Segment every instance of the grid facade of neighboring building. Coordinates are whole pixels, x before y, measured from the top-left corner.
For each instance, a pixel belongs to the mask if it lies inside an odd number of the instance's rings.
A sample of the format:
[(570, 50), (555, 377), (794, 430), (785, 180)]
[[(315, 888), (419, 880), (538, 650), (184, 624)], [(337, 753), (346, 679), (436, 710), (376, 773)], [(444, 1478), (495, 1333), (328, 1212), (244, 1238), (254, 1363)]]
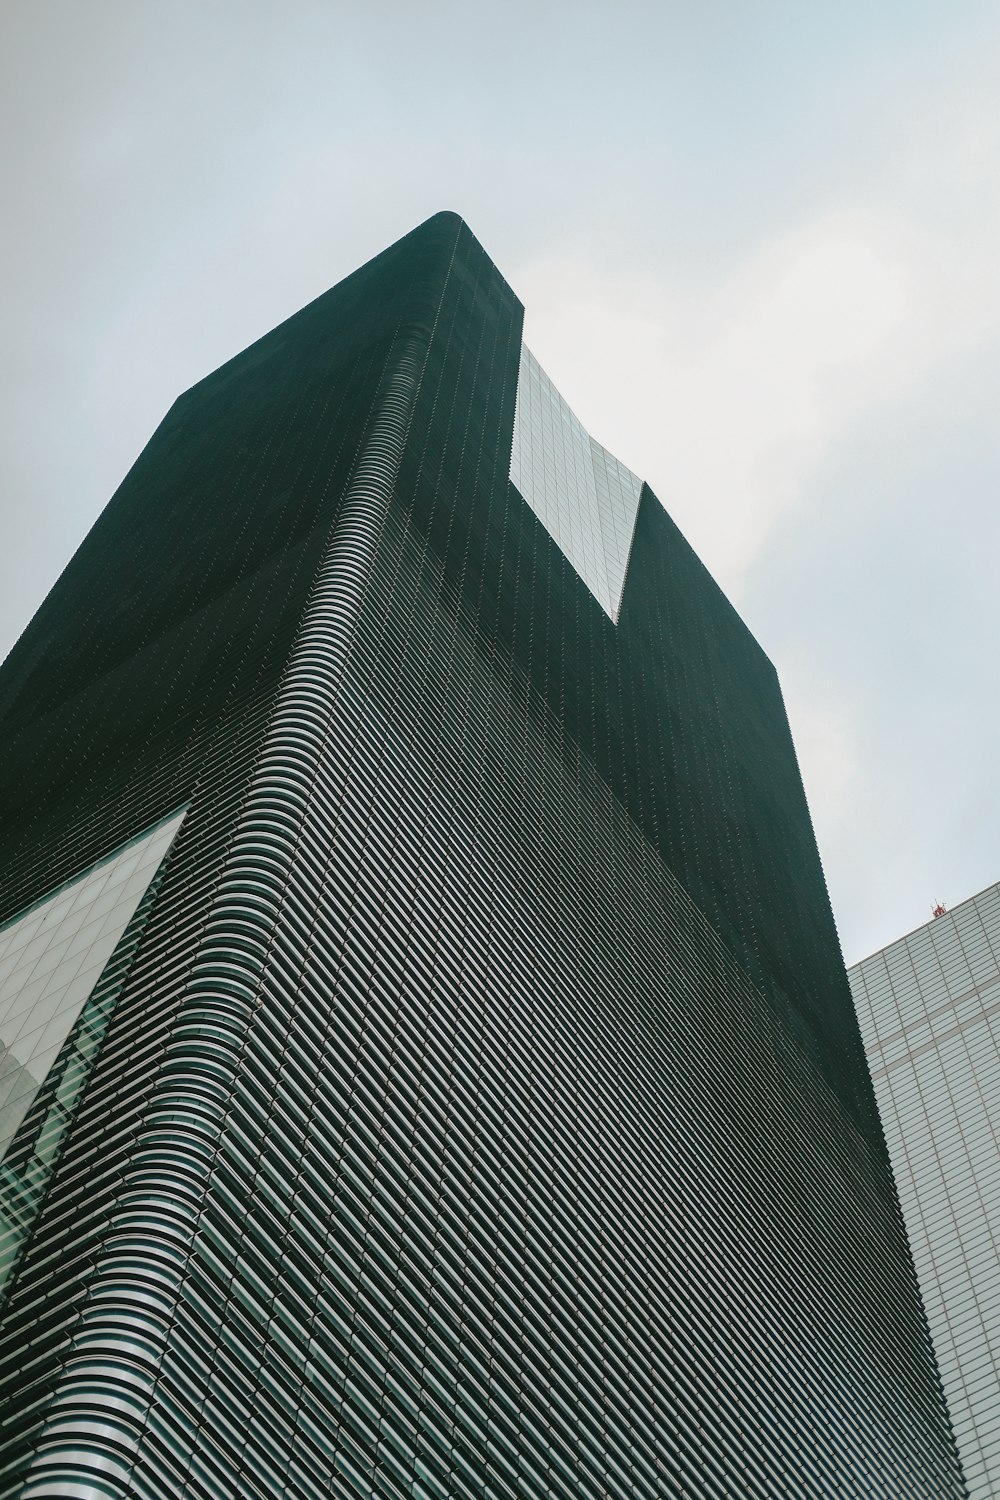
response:
[(971, 1496), (983, 1500), (1000, 1492), (1000, 885), (994, 885), (850, 969), (849, 973), (930, 1329)]
[[(98, 931), (126, 924), (90, 998), (40, 945), (64, 1042), (16, 1125), (0, 1187), (14, 1240), (0, 1326), (0, 1496), (12, 1497), (518, 1496), (960, 1496), (963, 1490), (774, 670), (650, 492), (587, 435), (522, 348), (520, 304), (464, 224), (440, 214), (179, 399), (0, 673), (0, 923), (22, 976), (45, 919), (65, 965), (94, 963)], [(603, 534), (589, 546), (565, 499), (585, 494)]]

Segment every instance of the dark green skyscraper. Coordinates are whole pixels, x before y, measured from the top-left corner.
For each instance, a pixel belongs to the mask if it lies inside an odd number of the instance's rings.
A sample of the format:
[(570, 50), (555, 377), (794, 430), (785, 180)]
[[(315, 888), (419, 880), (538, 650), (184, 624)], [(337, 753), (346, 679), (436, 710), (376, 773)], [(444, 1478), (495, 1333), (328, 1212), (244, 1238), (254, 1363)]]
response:
[(178, 400), (0, 674), (0, 991), (3, 1272), (3, 1496), (122, 1497), (521, 1496), (955, 1496), (963, 1494), (774, 670), (646, 487), (588, 436), (521, 343), (521, 306), (466, 227), (438, 215)]

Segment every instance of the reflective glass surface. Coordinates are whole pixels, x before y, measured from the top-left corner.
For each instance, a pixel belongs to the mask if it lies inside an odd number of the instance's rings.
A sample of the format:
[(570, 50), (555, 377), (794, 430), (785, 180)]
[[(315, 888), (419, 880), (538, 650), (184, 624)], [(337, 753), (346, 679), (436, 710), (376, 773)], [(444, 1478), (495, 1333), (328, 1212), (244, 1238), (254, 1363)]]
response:
[[(163, 861), (184, 815), (180, 812), (145, 833), (0, 928), (0, 964), (5, 972), (3, 1017), (10, 1040), (3, 1054), (3, 1083), (10, 1088), (3, 1108), (5, 1132), (0, 1150), (0, 1294), (17, 1261), (60, 1156), (65, 1137), (98, 1056), (114, 1006), (126, 977), (163, 868)], [(58, 988), (48, 977), (75, 966), (73, 977)], [(46, 955), (60, 954), (57, 965), (43, 963)], [(18, 1048), (28, 1055), (28, 1063), (18, 1061)], [(26, 1047), (31, 1037), (39, 1039), (30, 1053)], [(26, 995), (36, 997), (25, 1006), (21, 1003)], [(47, 1019), (36, 1025), (39, 1010)], [(31, 954), (37, 948), (41, 956), (32, 961)]]
[(125, 930), (180, 824), (180, 813), (126, 845), (0, 928), (0, 1160), (22, 1121), (102, 971)]
[(617, 618), (642, 486), (642, 481), (590, 436), (529, 350), (522, 344), (510, 471), (511, 481), (532, 508), (611, 618)]

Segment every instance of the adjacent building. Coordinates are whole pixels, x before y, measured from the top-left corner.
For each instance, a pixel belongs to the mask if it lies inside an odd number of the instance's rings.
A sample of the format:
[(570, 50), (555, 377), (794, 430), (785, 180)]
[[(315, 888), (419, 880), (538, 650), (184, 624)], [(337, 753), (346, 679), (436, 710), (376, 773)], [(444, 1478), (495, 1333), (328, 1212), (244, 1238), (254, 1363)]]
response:
[(4, 1042), (0, 1495), (264, 1500), (319, 1497), (958, 1496), (964, 1493), (775, 671), (648, 488), (589, 435), (522, 343), (522, 306), (461, 221), (439, 214), (194, 388), (176, 402), (0, 673), (0, 1036)]
[(930, 1329), (971, 1496), (982, 1500), (1000, 1493), (1000, 885), (993, 885), (861, 962), (849, 973)]

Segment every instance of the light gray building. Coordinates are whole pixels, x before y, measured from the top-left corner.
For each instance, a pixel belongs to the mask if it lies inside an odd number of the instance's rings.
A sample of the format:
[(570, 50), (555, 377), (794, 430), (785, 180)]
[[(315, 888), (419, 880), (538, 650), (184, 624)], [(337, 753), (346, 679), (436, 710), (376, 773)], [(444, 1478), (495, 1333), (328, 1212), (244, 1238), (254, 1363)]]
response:
[(1000, 1495), (1000, 889), (995, 884), (853, 967), (849, 975), (934, 1345), (972, 1500)]

